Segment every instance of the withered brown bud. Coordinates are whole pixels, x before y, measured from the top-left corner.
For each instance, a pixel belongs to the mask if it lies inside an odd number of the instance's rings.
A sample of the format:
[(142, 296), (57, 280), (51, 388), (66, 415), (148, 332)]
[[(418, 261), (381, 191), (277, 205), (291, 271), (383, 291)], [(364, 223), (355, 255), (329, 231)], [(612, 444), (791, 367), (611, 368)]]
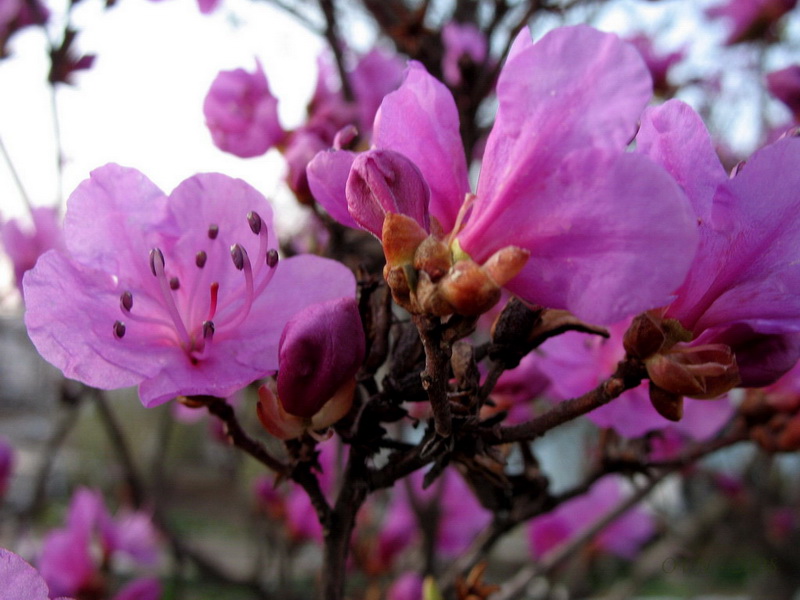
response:
[(623, 338), (623, 345), (627, 354), (633, 358), (644, 359), (654, 354), (660, 350), (666, 340), (666, 336), (660, 324), (660, 320), (649, 313), (643, 313), (634, 318)]
[(529, 333), (542, 321), (543, 307), (529, 307), (515, 296), (506, 305), (493, 324), (491, 332), (492, 340), (495, 344), (510, 345), (523, 345), (528, 341)]
[(671, 421), (679, 422), (683, 415), (683, 397), (679, 394), (674, 393), (663, 389), (651, 381), (649, 387), (649, 395), (651, 403), (657, 412), (662, 416)]
[(735, 355), (729, 346), (722, 344), (710, 344), (691, 347), (684, 344), (677, 344), (667, 352), (655, 355), (645, 360), (649, 379), (660, 387), (674, 393), (698, 399), (709, 399), (717, 397), (737, 386), (741, 381)]

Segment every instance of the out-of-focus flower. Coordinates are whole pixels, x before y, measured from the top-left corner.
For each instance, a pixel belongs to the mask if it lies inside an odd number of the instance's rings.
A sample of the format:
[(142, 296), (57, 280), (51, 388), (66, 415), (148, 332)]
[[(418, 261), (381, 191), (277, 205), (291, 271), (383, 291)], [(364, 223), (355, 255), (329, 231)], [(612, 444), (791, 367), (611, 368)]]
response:
[[(531, 521), (528, 531), (531, 551), (534, 557), (540, 559), (588, 529), (622, 502), (624, 498), (621, 481), (617, 477), (607, 476), (595, 484), (587, 494), (565, 502), (553, 511), (535, 518)], [(593, 543), (594, 548), (628, 559), (634, 558), (639, 549), (654, 533), (654, 522), (652, 517), (643, 507), (634, 507), (609, 525), (595, 536)]]
[(298, 437), (306, 430), (324, 429), (343, 417), (350, 408), (356, 384), (355, 376), (364, 359), (366, 343), (356, 301), (351, 296), (310, 306), (298, 312), (285, 326), (279, 344), (279, 369), (277, 377), (277, 397), (266, 384), (259, 389), (258, 415), (264, 427), (274, 435), (283, 439)]
[[(19, 556), (8, 550), (0, 548), (0, 581), (3, 585), (2, 594), (2, 600), (47, 600), (51, 597), (46, 583), (36, 569)], [(64, 597), (59, 600), (69, 600)]]
[(627, 39), (626, 41), (634, 45), (640, 53), (646, 64), (649, 70), (653, 80), (653, 87), (656, 94), (660, 96), (668, 96), (672, 95), (673, 87), (670, 83), (668, 77), (669, 70), (676, 64), (683, 60), (685, 53), (682, 49), (667, 53), (658, 52), (653, 44), (653, 40), (648, 36), (644, 34), (640, 34)]
[(252, 73), (241, 69), (220, 72), (214, 80), (204, 101), (203, 109), (207, 125), (210, 131), (215, 145), (222, 150), (243, 158), (260, 156), (282, 141), (285, 135), (278, 119), (277, 100), (271, 93), (261, 63), (257, 61), (256, 68)]
[(6, 57), (7, 53), (6, 44), (11, 35), (20, 29), (32, 25), (44, 25), (49, 18), (51, 12), (38, 0), (1, 0), (0, 5), (0, 58)]
[(462, 23), (450, 22), (444, 26), (441, 33), (444, 50), (444, 55), (442, 59), (442, 70), (445, 82), (452, 87), (459, 87), (462, 83), (462, 70), (481, 66), (486, 58), (488, 50), (488, 45), (485, 35), (474, 23)]
[[(613, 373), (617, 364), (626, 354), (621, 340), (630, 323), (629, 319), (607, 327), (611, 337), (607, 339), (576, 332), (568, 332), (545, 342), (530, 363), (549, 378), (550, 385), (545, 395), (559, 401), (579, 396), (592, 390)], [(613, 401), (588, 413), (586, 417), (600, 427), (611, 428), (627, 438), (639, 437), (651, 431), (675, 430), (679, 439), (699, 440), (706, 439), (718, 432), (733, 414), (735, 408), (726, 398), (715, 402), (694, 402), (685, 406), (683, 418), (677, 423), (669, 422), (653, 408), (648, 397), (648, 387), (646, 383), (624, 393)]]
[[(41, 574), (54, 595), (77, 595), (105, 590), (106, 582), (102, 569), (111, 563), (118, 554), (127, 555), (141, 565), (153, 566), (157, 559), (156, 533), (149, 516), (139, 512), (125, 514), (115, 520), (109, 514), (100, 494), (81, 487), (75, 494), (69, 506), (66, 527), (51, 531), (46, 537), (38, 565)], [(100, 557), (93, 554), (93, 544), (99, 544)]]
[(800, 64), (796, 64), (767, 74), (766, 79), (769, 92), (776, 98), (785, 104), (793, 114), (795, 122), (800, 123)]
[[(638, 150), (666, 167), (684, 189), (694, 208), (701, 245), (687, 276), (670, 304), (639, 319), (642, 330), (651, 328), (649, 348), (642, 356), (653, 376), (667, 375), (675, 386), (659, 381), (659, 387), (683, 395), (682, 385), (692, 377), (704, 390), (696, 396), (720, 392), (720, 377), (728, 379), (728, 389), (739, 382), (748, 387), (767, 386), (792, 367), (800, 356), (800, 215), (800, 139), (786, 138), (759, 150), (729, 179), (715, 155), (709, 136), (698, 115), (690, 107), (676, 100), (645, 112), (637, 142)], [(672, 376), (664, 367), (664, 360), (672, 361)], [(727, 359), (723, 347), (728, 347), (736, 359)], [(637, 352), (633, 342), (628, 349)]]
[(726, 20), (730, 27), (730, 31), (726, 43), (730, 45), (742, 42), (763, 39), (770, 35), (775, 26), (780, 19), (797, 5), (797, 0), (728, 0), (723, 3), (712, 7), (706, 10), (706, 15), (712, 18), (720, 18)]
[(305, 306), (355, 293), (353, 274), (340, 263), (312, 256), (297, 256), (278, 263), (271, 208), (264, 197), (246, 183), (217, 174), (197, 175), (183, 182), (168, 197), (137, 170), (110, 165), (94, 170), (90, 179), (82, 183), (68, 200), (65, 230), (67, 253), (49, 251), (25, 277), (26, 323), (30, 337), (42, 356), (72, 378), (105, 390), (139, 384), (140, 400), (149, 407), (181, 395), (209, 395), (225, 397), (277, 369), (279, 335), (290, 318)]
[(10, 485), (11, 477), (14, 469), (15, 455), (13, 447), (6, 438), (0, 436), (0, 502), (3, 499)]
[(17, 288), (22, 292), (22, 276), (35, 265), (39, 257), (47, 251), (53, 249), (64, 249), (63, 234), (57, 209), (52, 207), (36, 207), (31, 210), (32, 227), (27, 227), (18, 219), (12, 219), (6, 222), (0, 222), (0, 237), (6, 253), (12, 261)]
[[(416, 281), (403, 280), (405, 265), (385, 273), (397, 300), (414, 312), (480, 314), (497, 301), (502, 286), (530, 303), (569, 310), (589, 322), (607, 323), (666, 302), (672, 290), (681, 283), (694, 252), (697, 240), (690, 208), (679, 188), (660, 166), (624, 150), (636, 131), (638, 119), (652, 93), (650, 76), (637, 50), (613, 36), (582, 26), (552, 31), (534, 45), (525, 31), (518, 37), (498, 80), (497, 92), (499, 104), (496, 121), (488, 139), (476, 194), (471, 196), (455, 103), (447, 88), (413, 62), (400, 89), (385, 97), (375, 121), (373, 141), (376, 148), (393, 150), (406, 156), (420, 169), (430, 189), (429, 213), (443, 235), (423, 244), (407, 233), (410, 216), (387, 214), (382, 241), (387, 249), (387, 232), (413, 240), (412, 255)], [(351, 154), (335, 160), (326, 152), (309, 165), (309, 176), (316, 198), (336, 204), (327, 209), (335, 217), (348, 202), (338, 176), (327, 178), (328, 165), (339, 174)], [(441, 261), (429, 261), (432, 254), (448, 258), (451, 268), (443, 270)]]
[(422, 600), (423, 596), (423, 580), (422, 576), (414, 572), (405, 572), (396, 578), (387, 591), (386, 600)]

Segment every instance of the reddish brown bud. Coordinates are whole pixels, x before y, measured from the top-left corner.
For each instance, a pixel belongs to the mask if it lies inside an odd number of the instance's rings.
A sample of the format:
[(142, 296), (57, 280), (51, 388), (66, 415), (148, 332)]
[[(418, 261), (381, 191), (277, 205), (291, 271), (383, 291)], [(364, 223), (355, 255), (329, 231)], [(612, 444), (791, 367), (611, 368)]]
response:
[(661, 388), (680, 395), (701, 399), (715, 398), (735, 387), (741, 382), (735, 356), (729, 346), (722, 344), (714, 344), (691, 346), (678, 343), (668, 352), (651, 356), (645, 362), (650, 380)]
[(627, 354), (633, 358), (644, 359), (658, 352), (662, 347), (666, 339), (666, 336), (660, 324), (652, 314), (648, 313), (643, 313), (635, 317), (628, 329), (625, 333), (623, 339), (623, 345)]
[(530, 251), (514, 246), (507, 246), (494, 253), (482, 266), (482, 268), (498, 287), (502, 287), (520, 272), (527, 262), (530, 256)]
[(666, 419), (677, 422), (683, 417), (683, 398), (680, 394), (676, 394), (663, 389), (656, 385), (651, 381), (649, 387), (649, 395), (651, 403), (657, 412)]
[(459, 314), (467, 316), (476, 316), (482, 314), (490, 309), (499, 301), (501, 294), (500, 288), (482, 267), (470, 260), (459, 260), (439, 283), (439, 295)]
[(447, 245), (430, 235), (419, 245), (415, 253), (413, 264), (414, 268), (420, 271), (425, 271), (429, 276), (432, 282), (437, 282), (449, 271), (452, 265), (452, 258), (450, 250)]
[(383, 222), (382, 241), (385, 255), (388, 266), (393, 267), (412, 263), (417, 249), (429, 235), (414, 219), (404, 215), (392, 213), (387, 213)]

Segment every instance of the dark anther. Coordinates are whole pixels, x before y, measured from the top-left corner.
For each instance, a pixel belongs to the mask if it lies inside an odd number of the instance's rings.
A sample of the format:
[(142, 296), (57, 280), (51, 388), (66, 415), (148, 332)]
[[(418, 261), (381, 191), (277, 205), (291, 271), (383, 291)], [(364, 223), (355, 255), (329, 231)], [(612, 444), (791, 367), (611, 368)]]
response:
[(199, 251), (196, 255), (195, 261), (197, 268), (203, 268), (206, 263), (207, 259), (207, 255), (205, 251)]
[(165, 263), (164, 257), (162, 251), (158, 248), (153, 248), (150, 252), (149, 257), (150, 267), (152, 272), (154, 276), (158, 276), (156, 269), (156, 260), (160, 265), (163, 270)]
[(208, 237), (213, 240), (217, 238), (219, 231), (219, 226), (215, 224), (213, 224), (209, 226), (208, 231)]
[(278, 263), (279, 257), (278, 252), (274, 249), (270, 249), (266, 254), (266, 263), (268, 267), (273, 268)]
[(215, 327), (213, 321), (204, 321), (202, 325), (203, 335), (203, 339), (211, 339), (215, 331)]
[(253, 211), (249, 211), (247, 215), (247, 220), (250, 227), (254, 234), (258, 235), (260, 233), (262, 226), (262, 220), (259, 214)]
[(133, 297), (131, 291), (125, 291), (120, 297), (120, 305), (122, 309), (126, 312), (130, 312), (132, 308), (133, 304)]
[(180, 282), (178, 278), (179, 277), (173, 276), (169, 281), (169, 285), (172, 290), (178, 290), (180, 287)]
[(244, 268), (245, 256), (245, 250), (241, 245), (237, 243), (232, 246), (230, 251), (233, 262), (237, 270), (241, 270)]
[(124, 323), (118, 320), (114, 322), (113, 329), (114, 336), (118, 339), (122, 339), (126, 331), (126, 327)]

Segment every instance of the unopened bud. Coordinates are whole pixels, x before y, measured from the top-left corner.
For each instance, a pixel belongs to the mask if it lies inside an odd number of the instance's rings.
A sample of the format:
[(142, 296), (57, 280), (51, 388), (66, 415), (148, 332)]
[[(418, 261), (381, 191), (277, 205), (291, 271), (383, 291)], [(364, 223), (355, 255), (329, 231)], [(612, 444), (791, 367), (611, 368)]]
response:
[(412, 263), (417, 249), (428, 237), (428, 233), (413, 219), (404, 215), (388, 213), (383, 222), (382, 241), (387, 264), (390, 268)]
[(676, 422), (682, 418), (683, 414), (683, 396), (663, 389), (651, 381), (649, 387), (649, 396), (652, 405), (659, 414), (668, 420)]
[(499, 300), (501, 296), (501, 289), (480, 265), (468, 259), (457, 262), (439, 283), (439, 295), (454, 308), (456, 313), (466, 316), (476, 316), (484, 313), (494, 306)]
[(279, 344), (279, 370), (277, 378), (278, 395), (285, 410), (289, 413), (298, 417), (311, 418), (333, 397), (342, 386), (353, 380), (365, 357), (365, 337), (356, 301), (352, 298), (343, 298), (312, 305), (297, 313), (285, 326)]
[(634, 318), (631, 324), (623, 336), (623, 345), (627, 354), (631, 357), (640, 359), (644, 359), (658, 352), (662, 347), (666, 339), (666, 336), (660, 324), (653, 315), (647, 313), (643, 313)]
[(487, 274), (499, 287), (503, 286), (516, 276), (524, 267), (530, 256), (530, 251), (514, 246), (507, 246), (494, 253), (481, 267)]
[(446, 244), (438, 240), (432, 236), (428, 236), (417, 248), (414, 255), (413, 264), (414, 268), (420, 271), (425, 271), (433, 282), (439, 281), (449, 270), (452, 264), (452, 259), (450, 250)]
[(349, 214), (360, 226), (381, 238), (384, 226), (383, 222), (386, 215), (390, 213), (406, 215), (414, 220), (426, 232), (430, 230), (428, 207), (430, 192), (428, 185), (418, 167), (402, 154), (388, 150), (372, 150), (358, 155), (354, 161), (346, 185), (346, 195)]

